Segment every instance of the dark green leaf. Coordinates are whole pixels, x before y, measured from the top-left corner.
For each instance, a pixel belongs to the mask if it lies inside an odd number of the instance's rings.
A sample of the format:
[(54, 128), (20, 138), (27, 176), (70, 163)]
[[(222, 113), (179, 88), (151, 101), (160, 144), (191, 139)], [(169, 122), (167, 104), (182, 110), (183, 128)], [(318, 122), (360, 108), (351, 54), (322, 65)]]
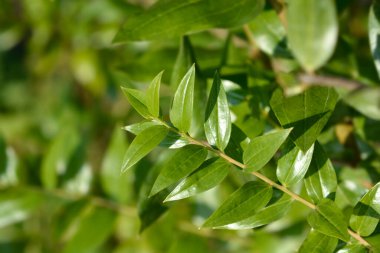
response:
[(304, 152), (292, 143), (288, 147), (284, 152), (283, 156), (279, 159), (277, 169), (277, 176), (280, 182), (285, 186), (290, 186), (295, 184), (304, 178), (305, 175), (312, 159), (313, 154), (314, 146), (311, 146), (308, 151)]
[(135, 138), (130, 145), (126, 152), (123, 163), (122, 170), (124, 172), (130, 168), (143, 158), (165, 138), (168, 132), (168, 130), (166, 127), (158, 125), (159, 126), (152, 126), (144, 130), (138, 135)]
[(380, 39), (380, 3), (377, 1), (373, 1), (373, 3), (370, 9), (370, 11), (368, 19), (368, 26), (369, 38), (370, 46), (376, 68), (379, 76), (380, 76), (380, 49), (379, 47), (380, 43), (379, 39)]
[(298, 252), (301, 253), (333, 253), (338, 243), (338, 239), (323, 234), (318, 232), (315, 230), (311, 230), (307, 237), (301, 246)]
[(252, 181), (247, 183), (234, 192), (206, 221), (202, 227), (209, 227), (216, 228), (220, 227), (243, 220), (251, 216), (266, 205), (272, 197), (272, 188), (266, 184), (256, 181)]
[(324, 65), (331, 56), (333, 54), (337, 40), (338, 34), (338, 24), (335, 6), (335, 2), (330, 0), (310, 0), (306, 1), (302, 0), (291, 0), (289, 4), (287, 19), (288, 23), (288, 36), (290, 46), (294, 55), (304, 68), (308, 71), (313, 71)]
[(243, 160), (245, 165), (247, 165), (246, 170), (250, 172), (260, 170), (264, 165), (268, 163), (275, 154), (278, 149), (287, 138), (292, 129), (285, 129), (283, 130), (278, 130), (274, 132), (261, 136), (253, 138), (250, 142), (248, 146), (245, 150), (243, 154)]
[(243, 0), (232, 2), (228, 0), (213, 1), (195, 0), (181, 0), (183, 1), (172, 0), (158, 1), (158, 2), (146, 11), (129, 17), (127, 21), (123, 26), (114, 39), (117, 42), (136, 40), (150, 40), (165, 39), (185, 34), (196, 32), (213, 28), (226, 28), (239, 26), (253, 19), (264, 7), (264, 0)]
[(189, 197), (208, 190), (218, 185), (227, 175), (229, 171), (230, 164), (221, 158), (212, 158), (205, 161), (201, 166), (201, 167), (188, 177), (183, 180), (167, 197), (164, 201), (170, 201), (177, 200)]
[(313, 86), (309, 88), (301, 94), (290, 97), (285, 97), (280, 90), (276, 90), (272, 96), (270, 104), (277, 118), (283, 127), (294, 127), (290, 137), (301, 150), (305, 152), (310, 148), (317, 138), (328, 120), (333, 110), (338, 99), (338, 95), (333, 88)]
[(195, 145), (188, 145), (176, 151), (172, 158), (167, 161), (164, 166), (153, 186), (150, 195), (151, 196), (155, 194), (178, 181), (184, 177), (188, 175), (196, 169), (203, 163), (207, 156), (207, 150), (201, 146)]
[(307, 173), (304, 180), (305, 185), (308, 195), (312, 199), (314, 203), (318, 203), (322, 199), (328, 197), (332, 194), (336, 192), (337, 184), (337, 180), (336, 176), (335, 171), (331, 162), (328, 158), (321, 145), (317, 141), (314, 146), (314, 151), (312, 160)]
[(308, 222), (312, 228), (321, 233), (326, 235), (340, 239), (346, 242), (348, 241), (350, 237), (348, 233), (348, 225), (344, 214), (334, 202), (328, 199), (322, 199), (315, 210), (311, 213), (308, 218)]
[(6, 145), (6, 144), (3, 138), (0, 135), (0, 174), (4, 173), (6, 170), (7, 162)]
[(371, 87), (373, 88), (367, 87), (369, 88), (365, 88), (357, 90), (356, 90), (344, 97), (344, 101), (349, 105), (366, 116), (372, 119), (376, 120), (380, 120), (380, 88), (376, 87)]
[(161, 79), (163, 72), (163, 71), (156, 76), (150, 84), (148, 88), (147, 95), (147, 107), (150, 113), (153, 117), (158, 117), (159, 115), (160, 104), (159, 103), (159, 93), (160, 89)]
[(123, 92), (127, 98), (129, 102), (132, 106), (139, 114), (145, 118), (149, 118), (150, 116), (150, 114), (146, 104), (147, 102), (146, 96), (142, 91), (134, 89), (129, 88), (121, 87)]
[(368, 236), (372, 234), (375, 230), (380, 218), (380, 183), (378, 183), (369, 191), (364, 195), (360, 201), (355, 207), (352, 215), (350, 219), (350, 225), (352, 229), (362, 236)]
[(214, 80), (213, 83), (208, 100), (206, 111), (204, 127), (206, 136), (208, 141), (211, 145), (214, 145), (223, 151), (228, 144), (230, 138), (231, 132), (231, 120), (229, 107), (226, 94), (224, 90), (223, 85), (218, 73), (216, 72), (214, 76)]

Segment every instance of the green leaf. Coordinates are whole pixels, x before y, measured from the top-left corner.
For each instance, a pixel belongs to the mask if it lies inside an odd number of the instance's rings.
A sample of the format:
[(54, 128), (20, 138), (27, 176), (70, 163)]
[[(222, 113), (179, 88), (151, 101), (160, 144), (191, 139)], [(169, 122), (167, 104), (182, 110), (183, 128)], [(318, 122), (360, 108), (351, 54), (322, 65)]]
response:
[(195, 145), (188, 145), (176, 151), (172, 158), (167, 161), (155, 182), (152, 188), (150, 195), (151, 196), (155, 194), (178, 181), (184, 177), (188, 175), (199, 167), (203, 163), (207, 156), (207, 150), (201, 146)]
[(243, 160), (245, 165), (247, 165), (246, 170), (250, 172), (260, 170), (264, 165), (268, 163), (282, 144), (286, 139), (292, 130), (293, 129), (285, 129), (281, 130), (278, 130), (265, 135), (253, 138), (250, 142), (248, 146), (245, 150), (243, 154)]
[[(344, 247), (337, 251), (337, 253), (368, 253), (368, 251), (365, 247), (360, 244), (354, 243), (350, 243), (352, 244), (348, 244)], [(377, 251), (372, 251), (375, 252)]]
[(272, 96), (270, 104), (277, 118), (280, 122), (282, 126), (286, 128), (290, 127), (294, 127), (290, 137), (301, 150), (305, 152), (312, 146), (327, 122), (333, 110), (338, 99), (338, 95), (334, 88), (313, 86), (309, 88), (301, 94), (290, 97), (285, 97), (280, 90), (276, 90)]
[(122, 172), (124, 172), (130, 168), (143, 158), (165, 138), (169, 130), (164, 126), (157, 125), (159, 126), (152, 126), (144, 130), (138, 135), (134, 139), (127, 150), (125, 155), (122, 167)]
[(278, 162), (277, 171), (277, 176), (280, 182), (285, 186), (290, 186), (295, 184), (304, 178), (304, 177), (311, 162), (313, 154), (314, 146), (311, 146), (308, 151), (304, 152), (298, 148), (298, 147), (291, 143), (284, 152), (284, 153)]
[(352, 229), (362, 236), (368, 236), (372, 234), (375, 230), (380, 218), (380, 183), (377, 183), (374, 187), (365, 194), (360, 201), (354, 208), (353, 213), (350, 219), (350, 225)]
[(123, 129), (135, 135), (137, 135), (139, 134), (146, 129), (151, 127), (154, 126), (159, 125), (159, 123), (154, 121), (145, 121), (141, 122), (130, 125), (123, 127)]
[(205, 161), (198, 170), (197, 170), (188, 177), (183, 180), (167, 197), (164, 201), (170, 201), (177, 200), (190, 197), (202, 192), (206, 191), (216, 186), (223, 181), (224, 178), (228, 175), (230, 164), (221, 158), (212, 158)]
[(380, 88), (376, 87), (368, 87), (362, 89), (356, 90), (344, 97), (344, 101), (349, 105), (364, 115), (372, 119), (376, 120), (380, 120)]
[(223, 85), (218, 73), (216, 72), (214, 76), (214, 81), (210, 93), (206, 109), (205, 121), (204, 126), (205, 132), (208, 142), (212, 145), (214, 145), (223, 151), (228, 144), (230, 138), (231, 132), (231, 120), (229, 107), (226, 94), (224, 90)]
[(123, 92), (127, 98), (129, 102), (132, 106), (139, 114), (145, 118), (149, 118), (151, 116), (148, 109), (146, 104), (147, 101), (146, 96), (142, 91), (134, 89), (122, 87), (121, 88)]
[(333, 54), (337, 40), (338, 34), (338, 24), (335, 5), (335, 1), (329, 0), (310, 0), (306, 1), (302, 0), (293, 0), (289, 2), (289, 6), (287, 14), (288, 30), (288, 37), (290, 46), (295, 57), (307, 71), (311, 72), (324, 65)]
[(340, 239), (346, 242), (350, 239), (347, 228), (348, 226), (347, 222), (343, 213), (335, 203), (329, 199), (323, 199), (317, 206), (316, 210), (314, 210), (308, 217), (308, 222), (312, 228), (321, 233), (326, 235)]
[(193, 114), (194, 89), (195, 70), (195, 66), (193, 65), (182, 79), (174, 96), (172, 107), (170, 111), (170, 118), (173, 125), (183, 132), (188, 132), (190, 128)]
[(228, 28), (243, 25), (255, 17), (264, 7), (264, 0), (243, 0), (232, 2), (228, 0), (213, 1), (195, 0), (183, 0), (181, 1), (173, 0), (159, 1), (144, 12), (130, 16), (113, 41), (117, 42), (139, 40), (151, 40), (164, 39), (214, 28)]
[(0, 135), (0, 174), (6, 172), (7, 164), (8, 163), (7, 161), (6, 144), (3, 138)]
[(337, 186), (337, 180), (336, 176), (335, 171), (331, 162), (328, 158), (321, 145), (317, 141), (314, 146), (314, 151), (312, 160), (307, 173), (306, 174), (304, 181), (307, 192), (309, 196), (313, 201), (314, 203), (318, 203), (320, 200), (330, 196), (336, 192)]
[(179, 50), (173, 69), (171, 79), (171, 86), (176, 90), (182, 79), (188, 70), (196, 61), (194, 50), (191, 44), (191, 42), (188, 36), (185, 36), (181, 38), (179, 49)]
[(370, 9), (368, 20), (368, 26), (369, 38), (370, 46), (376, 68), (379, 76), (380, 78), (380, 49), (379, 47), (380, 43), (379, 39), (380, 39), (380, 3), (377, 1), (373, 1), (373, 3)]
[(333, 253), (338, 243), (338, 241), (336, 238), (325, 235), (315, 230), (311, 230), (299, 250), (298, 253)]
[(159, 115), (159, 111), (160, 107), (159, 102), (159, 93), (160, 89), (161, 79), (163, 72), (162, 70), (153, 80), (150, 84), (148, 88), (147, 95), (147, 107), (150, 113), (153, 117), (158, 117)]
[(252, 181), (245, 184), (233, 193), (230, 196), (206, 221), (202, 227), (209, 227), (216, 228), (220, 227), (243, 220), (251, 216), (266, 205), (272, 197), (272, 188), (266, 184), (261, 182), (256, 181)]

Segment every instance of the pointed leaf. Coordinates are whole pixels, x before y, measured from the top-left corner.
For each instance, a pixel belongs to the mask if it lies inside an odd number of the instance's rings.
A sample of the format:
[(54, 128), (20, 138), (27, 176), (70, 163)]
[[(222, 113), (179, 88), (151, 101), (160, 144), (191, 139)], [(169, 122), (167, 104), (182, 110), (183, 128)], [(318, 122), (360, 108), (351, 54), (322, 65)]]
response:
[(126, 152), (123, 163), (122, 170), (124, 172), (130, 168), (143, 158), (165, 138), (168, 132), (168, 130), (166, 127), (158, 125), (159, 126), (152, 126), (144, 130), (138, 135), (135, 138), (130, 145)]
[(206, 221), (202, 227), (209, 227), (216, 228), (236, 222), (243, 220), (251, 216), (266, 205), (272, 197), (272, 188), (266, 184), (256, 181), (252, 181), (247, 183), (234, 192)]
[(151, 196), (157, 193), (167, 187), (175, 183), (195, 170), (203, 163), (207, 156), (207, 150), (201, 146), (195, 145), (188, 145), (176, 151), (172, 158), (167, 161), (155, 182), (152, 188), (150, 195)]
[(164, 201), (170, 201), (177, 200), (189, 197), (208, 190), (218, 185), (228, 175), (230, 164), (221, 158), (212, 158), (205, 161), (201, 166), (201, 167), (188, 177), (183, 180), (167, 197)]
[(322, 234), (315, 230), (311, 230), (307, 237), (301, 246), (298, 252), (299, 253), (333, 253), (338, 243), (338, 239)]
[(289, 43), (293, 53), (296, 58), (306, 71), (313, 71), (324, 65), (333, 54), (337, 40), (338, 34), (338, 24), (335, 5), (335, 1), (327, 0), (291, 0), (289, 4), (287, 19), (288, 23), (288, 33)]
[(333, 110), (338, 99), (338, 94), (332, 87), (321, 87), (315, 86), (309, 88), (301, 94), (290, 97), (285, 97), (280, 90), (276, 90), (272, 96), (270, 104), (277, 118), (280, 122), (282, 126), (286, 128), (291, 127), (295, 127), (290, 136), (290, 137), (301, 150), (305, 152), (310, 148), (317, 138), (328, 120)]
[(173, 125), (183, 132), (188, 132), (190, 128), (193, 114), (194, 89), (195, 70), (195, 66), (193, 65), (186, 74), (179, 85), (174, 97), (173, 103), (170, 112), (170, 118)]
[(145, 118), (149, 118), (150, 116), (149, 110), (148, 109), (146, 105), (146, 97), (144, 93), (142, 91), (134, 89), (129, 88), (121, 87), (123, 92), (127, 98), (129, 102), (132, 106), (139, 114)]
[(348, 225), (344, 214), (334, 202), (328, 199), (322, 199), (318, 205), (316, 210), (311, 213), (308, 218), (308, 222), (312, 228), (321, 233), (333, 237), (335, 237), (344, 241), (347, 242), (350, 238), (347, 227)]
[(295, 184), (304, 178), (305, 175), (312, 159), (313, 154), (314, 146), (311, 146), (308, 151), (304, 152), (297, 147), (293, 144), (290, 144), (287, 150), (285, 150), (285, 154), (279, 159), (278, 163), (277, 172), (277, 176), (280, 182), (285, 186), (290, 186)]
[[(220, 0), (216, 2), (199, 0), (165, 0), (159, 1), (146, 11), (130, 16), (116, 36), (117, 37), (113, 40), (117, 42), (135, 40), (151, 40), (164, 39), (205, 30), (212, 28), (228, 28), (243, 25), (252, 19), (263, 9), (265, 0), (243, 0), (232, 2), (229, 0)], [(196, 18), (193, 17), (196, 13)]]
[(159, 115), (159, 111), (160, 107), (159, 102), (159, 93), (160, 89), (161, 79), (163, 72), (163, 71), (156, 76), (150, 84), (148, 88), (147, 95), (147, 106), (150, 113), (153, 117), (158, 117)]
[(368, 27), (370, 46), (374, 61), (379, 77), (380, 77), (380, 49), (379, 47), (380, 43), (379, 38), (380, 40), (380, 3), (377, 1), (373, 1), (373, 3), (370, 9), (370, 11), (368, 19)]
[(330, 196), (331, 195), (336, 192), (337, 186), (337, 180), (334, 168), (320, 144), (317, 141), (314, 146), (314, 151), (312, 160), (307, 173), (306, 174), (304, 181), (307, 192), (309, 196), (313, 201), (314, 203), (318, 203), (320, 200)]
[(204, 127), (206, 136), (208, 141), (211, 145), (214, 145), (223, 151), (228, 144), (231, 133), (231, 123), (230, 112), (226, 94), (224, 90), (223, 85), (220, 78), (218, 73), (216, 72), (214, 76), (214, 80), (213, 83), (208, 100), (206, 111)]
[(372, 234), (375, 230), (380, 218), (380, 183), (377, 183), (374, 187), (365, 194), (360, 201), (355, 207), (352, 215), (350, 219), (350, 225), (352, 229), (356, 231), (359, 235), (364, 236), (368, 236)]
[(246, 149), (243, 154), (243, 160), (245, 165), (247, 165), (246, 170), (250, 172), (260, 170), (264, 165), (268, 163), (275, 154), (278, 149), (287, 138), (292, 129), (284, 129), (282, 130), (278, 130), (274, 132), (261, 136), (255, 138), (251, 140), (251, 141)]

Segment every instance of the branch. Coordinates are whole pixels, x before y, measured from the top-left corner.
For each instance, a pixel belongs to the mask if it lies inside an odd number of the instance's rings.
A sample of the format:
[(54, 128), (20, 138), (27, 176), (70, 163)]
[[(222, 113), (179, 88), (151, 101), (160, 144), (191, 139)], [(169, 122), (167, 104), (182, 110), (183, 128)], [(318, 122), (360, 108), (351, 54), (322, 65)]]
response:
[(365, 85), (357, 81), (352, 80), (339, 77), (331, 76), (321, 76), (302, 73), (297, 76), (297, 78), (300, 82), (305, 84), (308, 85), (319, 85), (333, 87), (340, 87), (344, 88), (348, 90), (354, 90), (359, 89), (365, 87)]

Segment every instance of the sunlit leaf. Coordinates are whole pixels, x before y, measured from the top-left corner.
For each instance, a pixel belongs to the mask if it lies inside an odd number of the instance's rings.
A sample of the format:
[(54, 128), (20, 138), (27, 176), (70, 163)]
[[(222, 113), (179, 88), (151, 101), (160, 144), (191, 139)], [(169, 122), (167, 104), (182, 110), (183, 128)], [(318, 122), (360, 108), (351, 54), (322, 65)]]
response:
[(356, 90), (344, 97), (344, 101), (349, 105), (364, 115), (372, 119), (376, 120), (380, 120), (380, 88), (376, 87), (371, 87), (361, 89)]
[(298, 252), (301, 253), (333, 253), (338, 243), (338, 239), (333, 237), (328, 236), (324, 234), (320, 233), (315, 230), (311, 230), (308, 235), (307, 237), (301, 246)]
[(158, 117), (159, 115), (160, 106), (159, 103), (159, 93), (160, 89), (161, 79), (163, 72), (160, 72), (153, 80), (150, 84), (148, 88), (147, 95), (146, 104), (147, 102), (147, 107), (150, 113), (153, 117)]
[(129, 102), (132, 106), (139, 114), (145, 118), (149, 118), (150, 116), (150, 114), (146, 104), (147, 104), (146, 96), (142, 91), (134, 89), (122, 87), (121, 88), (123, 92), (127, 98)]
[(123, 129), (135, 135), (137, 135), (139, 134), (146, 129), (152, 126), (158, 125), (160, 124), (154, 121), (144, 121), (130, 125), (124, 127)]
[[(344, 247), (338, 250), (337, 253), (368, 253), (368, 250), (363, 246), (357, 243), (350, 243), (352, 244), (348, 244)], [(376, 252), (375, 250), (374, 252)]]

